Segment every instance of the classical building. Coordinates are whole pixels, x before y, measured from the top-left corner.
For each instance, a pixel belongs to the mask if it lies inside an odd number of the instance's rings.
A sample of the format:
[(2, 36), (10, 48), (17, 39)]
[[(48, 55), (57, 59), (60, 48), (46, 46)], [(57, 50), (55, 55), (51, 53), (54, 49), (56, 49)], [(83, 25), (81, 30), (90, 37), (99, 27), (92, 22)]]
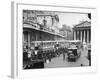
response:
[(82, 42), (89, 43), (91, 42), (91, 22), (87, 21), (85, 21), (81, 22), (81, 23), (74, 26), (73, 28), (73, 32), (74, 38), (73, 36), (74, 40), (81, 40)]
[(70, 26), (62, 25), (62, 28), (59, 29), (60, 34), (64, 36), (66, 39), (67, 40), (72, 40), (73, 38), (73, 34), (72, 30)]
[(49, 12), (41, 11), (27, 10), (23, 10), (23, 39), (24, 45), (28, 45), (30, 47), (32, 42), (37, 41), (45, 41), (58, 40), (63, 38), (65, 37), (59, 34), (59, 29), (57, 28), (59, 23), (59, 19), (57, 15), (53, 13)]

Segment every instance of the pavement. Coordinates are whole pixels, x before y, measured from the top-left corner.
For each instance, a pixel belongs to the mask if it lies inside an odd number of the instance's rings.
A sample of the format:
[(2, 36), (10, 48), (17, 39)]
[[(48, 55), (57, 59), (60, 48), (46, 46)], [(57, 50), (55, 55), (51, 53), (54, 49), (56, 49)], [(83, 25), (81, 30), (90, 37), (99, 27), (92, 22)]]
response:
[(80, 67), (82, 63), (82, 66), (89, 66), (89, 61), (86, 57), (87, 55), (87, 51), (88, 53), (87, 49), (83, 49), (83, 51), (81, 48), (81, 55), (79, 59), (75, 62), (69, 62), (67, 59), (67, 53), (66, 55), (66, 59), (64, 61), (63, 58), (63, 54), (62, 54), (59, 56), (52, 59), (51, 62), (45, 63), (44, 64), (44, 68), (53, 68), (66, 67)]

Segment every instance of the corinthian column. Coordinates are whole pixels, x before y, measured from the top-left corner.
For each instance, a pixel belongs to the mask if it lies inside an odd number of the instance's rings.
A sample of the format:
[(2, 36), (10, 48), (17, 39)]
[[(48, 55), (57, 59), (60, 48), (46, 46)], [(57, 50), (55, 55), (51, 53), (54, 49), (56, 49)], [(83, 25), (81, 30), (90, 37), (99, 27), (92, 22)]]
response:
[(81, 34), (80, 38), (81, 36), (81, 42), (82, 40), (82, 30), (80, 36)]
[(76, 31), (74, 31), (74, 40), (76, 40)]
[(85, 29), (84, 32), (83, 42), (86, 43), (85, 38)]
[(89, 41), (89, 30), (87, 30), (87, 44)]

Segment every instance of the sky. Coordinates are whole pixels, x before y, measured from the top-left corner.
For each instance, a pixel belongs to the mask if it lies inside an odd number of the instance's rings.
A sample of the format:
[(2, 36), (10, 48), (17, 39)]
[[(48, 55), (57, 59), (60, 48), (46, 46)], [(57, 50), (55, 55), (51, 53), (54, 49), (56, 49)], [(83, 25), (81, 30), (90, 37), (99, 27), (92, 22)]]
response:
[(61, 28), (63, 24), (66, 24), (68, 26), (73, 27), (73, 25), (79, 24), (81, 20), (82, 21), (87, 21), (85, 20), (90, 21), (88, 17), (88, 14), (84, 13), (57, 13), (59, 17), (59, 28)]

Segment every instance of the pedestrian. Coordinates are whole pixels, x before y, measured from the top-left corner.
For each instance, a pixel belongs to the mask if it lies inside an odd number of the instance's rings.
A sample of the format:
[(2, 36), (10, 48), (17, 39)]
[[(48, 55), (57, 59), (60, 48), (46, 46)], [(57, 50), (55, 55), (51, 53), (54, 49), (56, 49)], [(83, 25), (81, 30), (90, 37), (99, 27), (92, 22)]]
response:
[(65, 56), (65, 52), (63, 52), (63, 59), (64, 61), (66, 57)]
[(83, 64), (79, 65), (82, 66), (83, 66)]
[(92, 51), (88, 50), (88, 54), (89, 66), (91, 66), (91, 52)]

